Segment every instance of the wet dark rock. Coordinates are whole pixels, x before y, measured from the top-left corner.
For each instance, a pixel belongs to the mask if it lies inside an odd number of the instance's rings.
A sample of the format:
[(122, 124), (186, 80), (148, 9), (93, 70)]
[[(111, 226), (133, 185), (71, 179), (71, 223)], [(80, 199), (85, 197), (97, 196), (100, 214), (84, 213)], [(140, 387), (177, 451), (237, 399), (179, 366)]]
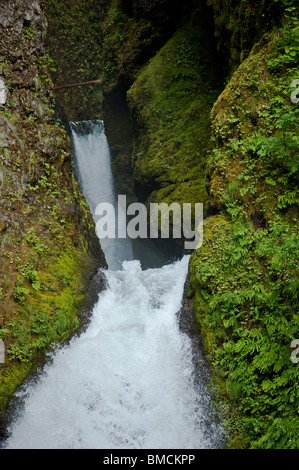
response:
[(207, 385), (210, 377), (209, 365), (204, 355), (204, 350), (202, 340), (195, 317), (193, 304), (194, 298), (189, 295), (190, 287), (190, 281), (188, 277), (185, 283), (182, 305), (179, 314), (179, 324), (180, 330), (188, 336), (192, 343), (193, 359), (195, 367), (195, 380), (198, 384), (202, 382), (202, 378)]
[(6, 231), (7, 227), (8, 227), (8, 223), (7, 219), (3, 218), (0, 218), (0, 232), (2, 232)]

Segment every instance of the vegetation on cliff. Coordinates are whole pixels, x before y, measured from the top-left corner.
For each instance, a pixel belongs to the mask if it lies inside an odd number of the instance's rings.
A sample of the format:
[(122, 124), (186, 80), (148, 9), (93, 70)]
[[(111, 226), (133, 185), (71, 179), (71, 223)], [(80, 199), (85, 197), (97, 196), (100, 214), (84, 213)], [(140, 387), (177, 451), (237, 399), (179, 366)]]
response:
[[(53, 82), (55, 86), (97, 80), (101, 69), (101, 54), (102, 42), (101, 23), (104, 12), (104, 2), (92, 0), (70, 0), (64, 1), (42, 0), (48, 24), (45, 42), (46, 49), (50, 52), (51, 58), (56, 65), (50, 71)], [(95, 119), (100, 117), (100, 104), (102, 95), (101, 86), (83, 86), (65, 90), (64, 88), (55, 92), (56, 102), (61, 106), (69, 121), (76, 120)]]
[(5, 343), (5, 363), (0, 365), (0, 413), (4, 410), (17, 385), (21, 383), (39, 356), (52, 345), (67, 338), (78, 326), (78, 312), (89, 280), (95, 268), (104, 261), (94, 230), (92, 217), (72, 175), (70, 145), (66, 133), (54, 120), (54, 101), (50, 91), (51, 83), (49, 72), (54, 63), (46, 54), (44, 44), (46, 23), (38, 2), (33, 2), (29, 9), (27, 4), (9, 5), (0, 14), (0, 73), (7, 92), (0, 108), (0, 248), (0, 339)]
[(297, 365), (291, 362), (291, 342), (298, 337), (298, 257), (299, 253), (298, 234), (298, 106), (291, 102), (292, 83), (298, 73), (299, 51), (298, 21), (296, 17), (289, 18), (284, 27), (263, 38), (237, 70), (212, 109), (213, 149), (209, 156), (210, 198), (222, 215), (207, 220), (203, 248), (193, 255), (190, 267), (190, 273), (194, 288), (196, 317), (204, 338), (207, 353), (215, 375), (220, 379), (221, 391), (242, 415), (241, 421), (234, 422), (232, 429), (237, 438), (231, 445), (259, 448), (298, 448), (299, 419), (298, 414), (299, 398), (298, 391), (299, 371)]

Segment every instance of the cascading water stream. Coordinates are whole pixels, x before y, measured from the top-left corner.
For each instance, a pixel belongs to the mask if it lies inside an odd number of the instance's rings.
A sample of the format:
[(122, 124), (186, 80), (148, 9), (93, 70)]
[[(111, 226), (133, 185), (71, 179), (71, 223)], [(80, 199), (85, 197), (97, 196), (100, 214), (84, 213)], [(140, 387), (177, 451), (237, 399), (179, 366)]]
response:
[[(74, 170), (77, 180), (89, 206), (96, 224), (98, 218), (95, 214), (95, 210), (97, 205), (102, 202), (110, 203), (117, 209), (117, 200), (111, 168), (110, 153), (108, 143), (105, 135), (103, 121), (97, 121), (93, 122), (87, 121), (76, 123), (71, 123), (74, 159)], [(110, 270), (121, 268), (123, 260), (133, 260), (133, 253), (132, 246), (129, 238), (121, 239), (116, 238), (114, 239), (105, 238), (101, 240), (101, 246), (105, 254), (106, 260)], [(120, 214), (124, 217), (126, 215)]]
[[(186, 449), (217, 448), (221, 439), (221, 429), (212, 421), (209, 411), (209, 397), (203, 385), (199, 387), (194, 385), (194, 371), (191, 341), (179, 329), (177, 313), (180, 309), (188, 265), (188, 256), (161, 267), (142, 269), (141, 261), (133, 258), (133, 247), (129, 239), (100, 241), (110, 269), (104, 271), (107, 287), (99, 296), (92, 313), (90, 323), (83, 333), (55, 352), (36, 383), (27, 386), (19, 393), (24, 395), (24, 404), (17, 418), (10, 428), (10, 437), (7, 441), (6, 448), (44, 448), (151, 449)], [(110, 167), (110, 155), (102, 121), (89, 122), (90, 132), (83, 131), (82, 124), (72, 124), (75, 161), (81, 187), (93, 214), (96, 205), (102, 201), (115, 203), (116, 199)], [(160, 253), (147, 253), (152, 259)]]

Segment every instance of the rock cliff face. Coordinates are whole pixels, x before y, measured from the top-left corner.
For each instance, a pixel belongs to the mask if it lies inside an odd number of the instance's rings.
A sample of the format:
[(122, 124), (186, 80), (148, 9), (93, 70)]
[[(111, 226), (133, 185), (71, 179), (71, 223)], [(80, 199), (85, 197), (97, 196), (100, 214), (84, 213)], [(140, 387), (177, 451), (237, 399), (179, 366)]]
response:
[(232, 68), (237, 67), (248, 55), (253, 47), (260, 39), (262, 34), (268, 31), (279, 24), (282, 16), (282, 2), (279, 1), (259, 2), (252, 0), (241, 0), (237, 1), (231, 0), (206, 0), (207, 5), (212, 8), (214, 19), (214, 30), (218, 48), (225, 56)]
[[(99, 78), (101, 68), (102, 30), (101, 23), (106, 9), (105, 2), (98, 0), (68, 0), (64, 1), (48, 0), (43, 0), (44, 11), (48, 22), (45, 45), (54, 63), (50, 70), (52, 79), (56, 86), (94, 80)], [(55, 99), (63, 109), (69, 121), (95, 119), (102, 117), (100, 104), (102, 95), (101, 86), (85, 86), (68, 89), (62, 89), (55, 91)]]
[(0, 0), (0, 80), (1, 92), (0, 115), (0, 338), (5, 344), (5, 363), (0, 365), (0, 412), (3, 411), (16, 387), (25, 377), (38, 356), (53, 343), (67, 338), (79, 325), (78, 314), (85, 290), (94, 271), (100, 265), (104, 265), (105, 261), (95, 234), (93, 222), (87, 206), (72, 175), (70, 144), (66, 133), (54, 120), (54, 105), (49, 70), (53, 65), (44, 48), (47, 22), (39, 1), (20, 0), (16, 1)]

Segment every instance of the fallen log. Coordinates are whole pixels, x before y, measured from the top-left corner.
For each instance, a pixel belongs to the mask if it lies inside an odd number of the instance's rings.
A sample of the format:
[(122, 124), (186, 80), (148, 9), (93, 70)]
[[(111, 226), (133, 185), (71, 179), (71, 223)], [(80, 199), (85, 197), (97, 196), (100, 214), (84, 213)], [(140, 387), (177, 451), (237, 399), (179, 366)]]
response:
[(81, 83), (67, 84), (58, 86), (54, 86), (53, 89), (53, 90), (57, 90), (59, 89), (75, 87), (84, 85), (97, 84), (102, 83), (102, 80), (92, 80), (94, 81), (80, 82)]

